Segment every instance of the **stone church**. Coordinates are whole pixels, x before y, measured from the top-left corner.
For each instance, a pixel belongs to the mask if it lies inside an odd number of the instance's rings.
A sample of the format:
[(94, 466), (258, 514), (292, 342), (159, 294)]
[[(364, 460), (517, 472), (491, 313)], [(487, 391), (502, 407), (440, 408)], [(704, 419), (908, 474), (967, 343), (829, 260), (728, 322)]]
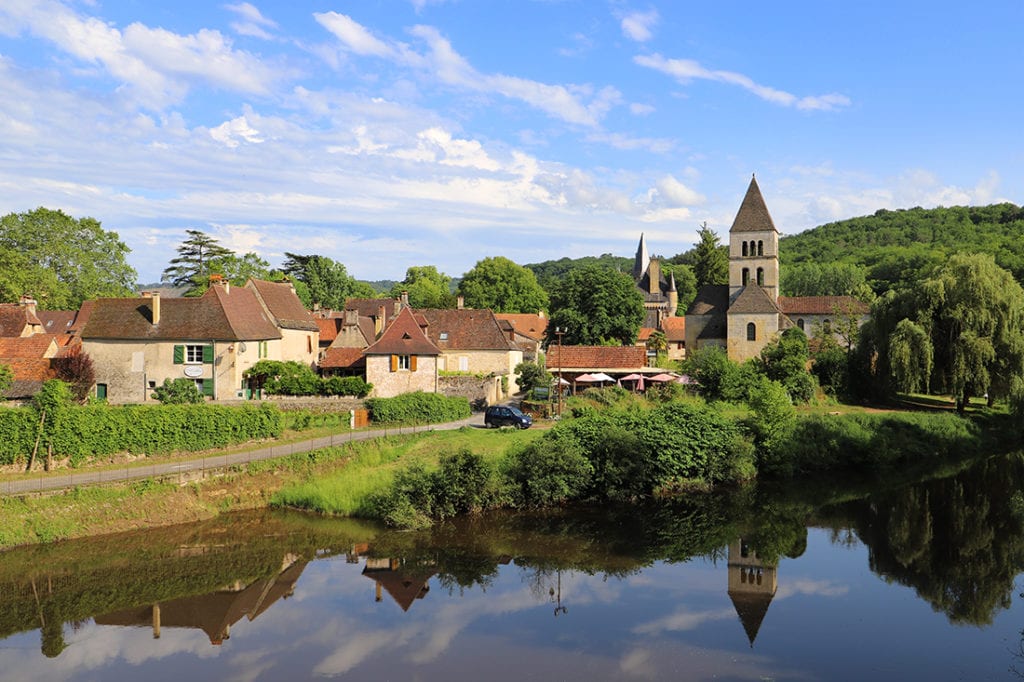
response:
[(853, 315), (861, 324), (867, 318), (868, 306), (849, 296), (779, 297), (779, 235), (756, 181), (753, 177), (729, 233), (729, 285), (707, 285), (701, 288), (685, 315), (686, 348), (691, 352), (707, 346), (717, 346), (725, 348), (730, 359), (739, 362), (758, 356), (764, 346), (786, 328), (797, 325), (810, 337), (816, 330), (836, 334), (831, 325), (838, 316)]

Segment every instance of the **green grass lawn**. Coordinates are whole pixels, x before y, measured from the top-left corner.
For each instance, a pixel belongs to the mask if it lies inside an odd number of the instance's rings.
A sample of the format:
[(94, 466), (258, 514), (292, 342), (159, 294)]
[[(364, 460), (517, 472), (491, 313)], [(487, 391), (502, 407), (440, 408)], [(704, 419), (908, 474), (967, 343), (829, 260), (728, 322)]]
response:
[(384, 439), (351, 447), (351, 456), (342, 468), (326, 473), (311, 472), (309, 479), (298, 484), (285, 487), (273, 496), (271, 504), (311, 510), (327, 514), (350, 516), (358, 514), (369, 496), (388, 487), (398, 469), (412, 462), (420, 462), (429, 468), (436, 467), (442, 455), (467, 449), (495, 465), (512, 446), (530, 442), (543, 434), (543, 429), (520, 430), (509, 429), (491, 430), (466, 427), (455, 431), (432, 432), (428, 437), (421, 436), (397, 439)]

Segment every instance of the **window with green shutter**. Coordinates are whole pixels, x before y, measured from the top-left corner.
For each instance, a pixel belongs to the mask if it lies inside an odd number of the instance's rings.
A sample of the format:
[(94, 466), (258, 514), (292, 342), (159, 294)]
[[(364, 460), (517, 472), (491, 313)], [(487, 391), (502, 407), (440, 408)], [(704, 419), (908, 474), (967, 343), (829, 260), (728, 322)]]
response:
[(210, 364), (214, 362), (214, 345), (204, 345), (202, 348), (202, 361), (206, 364)]
[(214, 397), (214, 382), (212, 378), (203, 378), (202, 381), (202, 388), (201, 393), (205, 396)]
[(173, 364), (184, 364), (185, 358), (185, 349), (184, 345), (175, 345), (173, 348)]

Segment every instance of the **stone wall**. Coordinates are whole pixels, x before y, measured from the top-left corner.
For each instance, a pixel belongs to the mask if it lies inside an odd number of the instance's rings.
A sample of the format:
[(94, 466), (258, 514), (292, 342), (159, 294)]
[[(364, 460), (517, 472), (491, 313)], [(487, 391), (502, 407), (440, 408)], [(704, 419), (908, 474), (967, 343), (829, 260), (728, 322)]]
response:
[(500, 377), (488, 377), (482, 378), (470, 375), (439, 376), (438, 392), (448, 397), (460, 396), (467, 398), (474, 407), (493, 404), (502, 400), (504, 396), (501, 391)]

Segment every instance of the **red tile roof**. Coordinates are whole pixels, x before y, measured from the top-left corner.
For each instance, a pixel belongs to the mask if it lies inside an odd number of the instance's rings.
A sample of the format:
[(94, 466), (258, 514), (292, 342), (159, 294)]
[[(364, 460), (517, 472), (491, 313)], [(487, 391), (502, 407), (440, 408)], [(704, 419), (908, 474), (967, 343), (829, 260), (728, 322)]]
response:
[(428, 339), (410, 309), (405, 307), (395, 318), (383, 332), (379, 339), (363, 352), (367, 355), (438, 355), (442, 352)]
[(7, 303), (8, 304), (0, 304), (0, 337), (16, 337), (21, 336), (26, 326), (37, 325), (41, 326), (41, 322), (38, 318), (27, 306)]
[(36, 334), (28, 337), (0, 337), (0, 364), (6, 364), (6, 360), (15, 358), (26, 359), (36, 359), (51, 358), (57, 355), (59, 347), (55, 335), (47, 334)]
[(778, 300), (779, 306), (786, 315), (802, 314), (809, 315), (824, 315), (847, 314), (865, 315), (870, 312), (869, 306), (856, 298), (849, 296), (820, 296), (798, 297), (786, 297), (780, 296)]
[(541, 315), (535, 314), (501, 313), (494, 313), (498, 320), (502, 320), (510, 322), (517, 333), (539, 341), (544, 339), (548, 322), (547, 318)]
[(385, 310), (385, 317), (390, 320), (395, 314), (395, 309), (397, 302), (394, 298), (376, 298), (370, 299), (350, 298), (345, 301), (345, 310), (357, 310), (359, 315), (363, 317), (378, 317), (381, 305)]
[(69, 333), (73, 325), (78, 311), (70, 311), (55, 310), (51, 311), (39, 311), (37, 315), (41, 322), (45, 333), (56, 334)]
[(231, 287), (229, 293), (224, 287), (213, 286), (199, 298), (161, 298), (159, 323), (153, 325), (153, 298), (116, 298), (91, 300), (91, 311), (81, 333), (82, 339), (169, 340), (264, 340), (281, 338), (281, 334), (257, 299), (254, 291), (241, 287)]
[(327, 349), (319, 361), (318, 366), (322, 369), (327, 369), (350, 368), (365, 365), (365, 358), (363, 349), (357, 348), (339, 348), (333, 347)]
[(316, 318), (316, 322), (319, 328), (319, 339), (321, 344), (327, 344), (335, 340), (337, 337), (339, 325), (343, 320), (340, 318), (331, 318), (327, 319), (321, 318)]
[(433, 344), (442, 350), (519, 350), (503, 331), (494, 313), (488, 309), (421, 309), (414, 312), (426, 322), (426, 334)]
[[(258, 297), (266, 307), (280, 328), (313, 331), (318, 331), (318, 326), (310, 313), (305, 308), (296, 294), (293, 286), (287, 282), (271, 282), (262, 280), (250, 279), (245, 286), (255, 291)], [(217, 289), (220, 287), (211, 287)]]
[(673, 316), (675, 317), (668, 317), (664, 319), (662, 325), (667, 341), (685, 341), (685, 317)]
[(564, 370), (632, 369), (645, 367), (647, 363), (647, 352), (644, 346), (623, 346), (619, 347), (597, 346), (562, 346), (560, 351), (557, 345), (548, 347), (546, 365), (548, 370), (553, 372), (559, 367)]
[(646, 342), (650, 337), (653, 332), (656, 331), (654, 328), (648, 327), (641, 327), (638, 333), (637, 342)]

